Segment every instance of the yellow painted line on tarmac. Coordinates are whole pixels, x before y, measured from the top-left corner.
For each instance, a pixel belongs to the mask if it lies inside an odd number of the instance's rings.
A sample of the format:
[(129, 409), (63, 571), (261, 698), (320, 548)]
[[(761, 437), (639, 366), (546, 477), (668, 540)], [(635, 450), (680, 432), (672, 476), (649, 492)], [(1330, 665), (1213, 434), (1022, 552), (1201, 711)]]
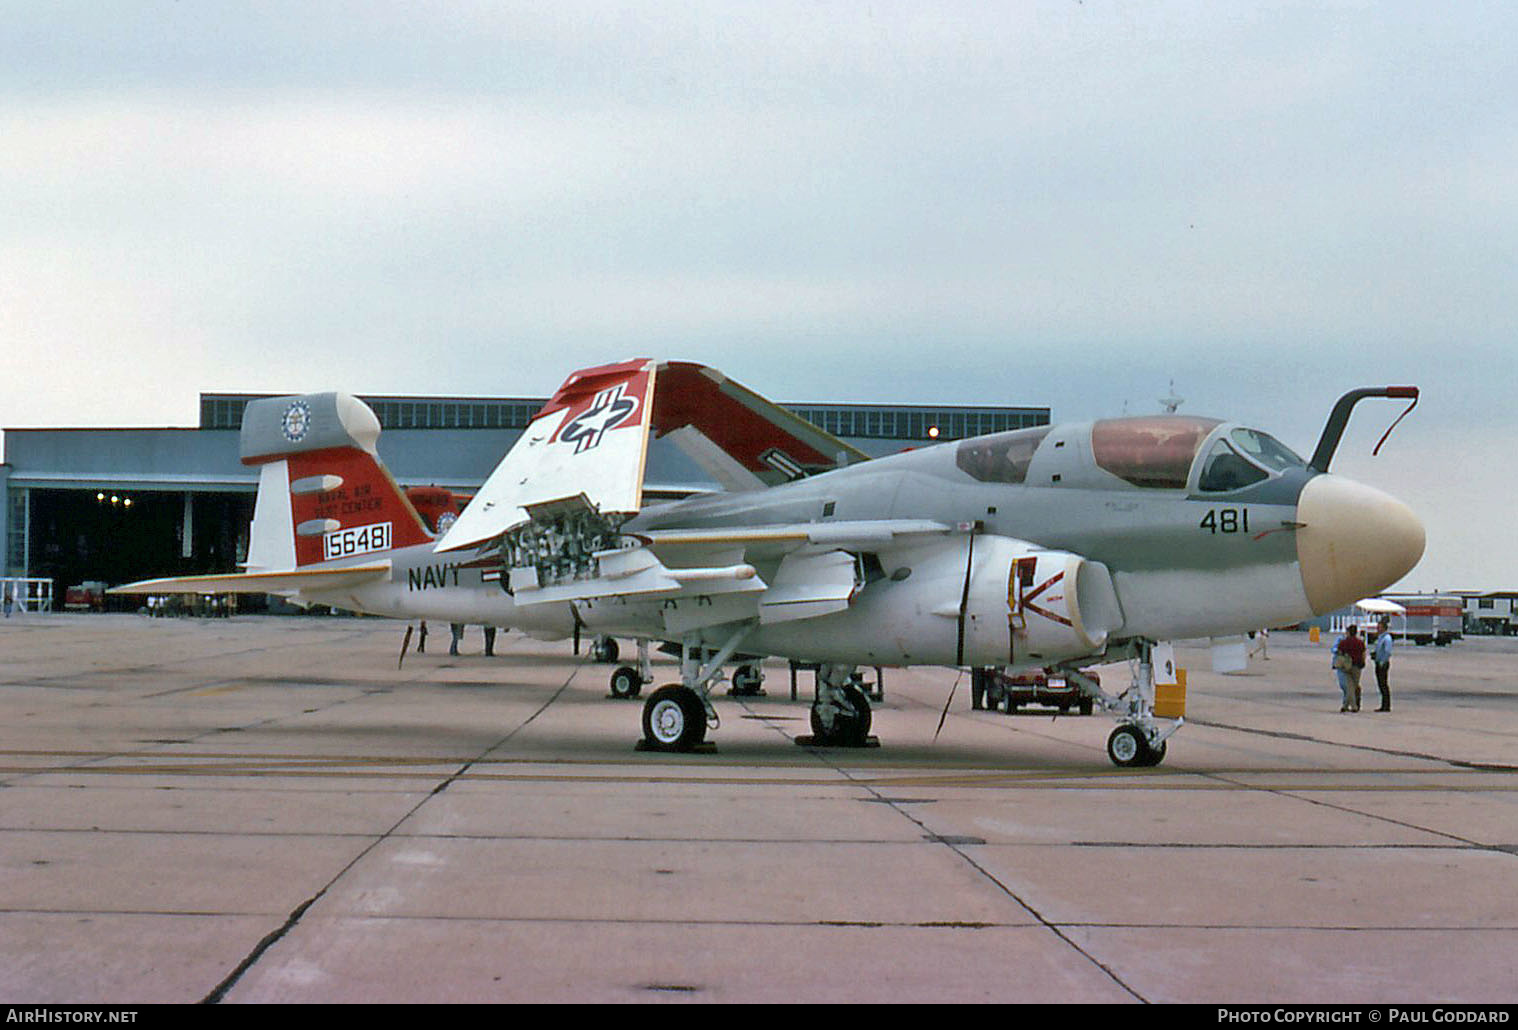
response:
[[(1115, 770), (1110, 773), (1039, 773), (973, 776), (953, 775), (856, 776), (687, 776), (668, 774), (586, 774), (468, 771), (455, 778), (475, 782), (740, 787), (855, 787), (874, 790), (913, 789), (1005, 789), (1085, 791), (1104, 790), (1179, 792), (1220, 792), (1270, 790), (1285, 792), (1478, 794), (1518, 792), (1518, 783), (1419, 783), (1409, 784), (1260, 781), (1244, 784), (1200, 779), (1191, 774), (1158, 775)], [(455, 766), (454, 760), (406, 759), (394, 760), (282, 759), (260, 760), (241, 757), (209, 763), (156, 762), (143, 764), (3, 766), (0, 775), (176, 776), (211, 778), (248, 777), (256, 778), (289, 777), (352, 780), (396, 779), (434, 781), (447, 771), (424, 772), (422, 766)]]

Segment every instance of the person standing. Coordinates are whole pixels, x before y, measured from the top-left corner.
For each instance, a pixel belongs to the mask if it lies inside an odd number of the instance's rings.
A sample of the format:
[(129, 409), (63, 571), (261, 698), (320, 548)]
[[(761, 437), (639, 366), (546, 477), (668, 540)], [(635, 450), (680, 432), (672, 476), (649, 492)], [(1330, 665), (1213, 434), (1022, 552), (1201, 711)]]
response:
[(1249, 637), (1255, 642), (1248, 650), (1247, 657), (1253, 657), (1257, 654), (1264, 660), (1269, 660), (1268, 650), (1269, 628), (1263, 628), (1255, 632), (1250, 632)]
[(1366, 651), (1364, 641), (1360, 638), (1357, 625), (1350, 624), (1335, 645), (1333, 664), (1342, 694), (1341, 712), (1360, 712), (1361, 686), (1360, 679), (1365, 663)]
[(1386, 712), (1391, 711), (1391, 693), (1389, 683), (1389, 671), (1393, 643), (1389, 618), (1383, 617), (1378, 624), (1378, 631), (1373, 650), (1373, 659), (1377, 683), (1380, 694), (1380, 705), (1375, 711)]
[(486, 625), (483, 627), (485, 643), (485, 656), (494, 656), (494, 646), (496, 634), (496, 627), (492, 625)]

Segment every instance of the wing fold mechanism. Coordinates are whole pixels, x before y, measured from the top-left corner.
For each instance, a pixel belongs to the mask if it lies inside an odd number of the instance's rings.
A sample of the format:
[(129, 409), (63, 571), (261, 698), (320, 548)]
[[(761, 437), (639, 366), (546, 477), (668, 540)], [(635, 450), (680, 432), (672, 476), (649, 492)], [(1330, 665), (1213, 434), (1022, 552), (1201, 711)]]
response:
[(538, 413), (459, 518), (436, 545), (438, 552), (485, 545), (532, 519), (532, 507), (582, 494), (592, 507), (609, 517), (631, 517), (642, 508), (650, 438), (667, 439), (728, 490), (756, 490), (868, 460), (868, 455), (702, 364), (637, 359), (578, 371), (571, 375)]

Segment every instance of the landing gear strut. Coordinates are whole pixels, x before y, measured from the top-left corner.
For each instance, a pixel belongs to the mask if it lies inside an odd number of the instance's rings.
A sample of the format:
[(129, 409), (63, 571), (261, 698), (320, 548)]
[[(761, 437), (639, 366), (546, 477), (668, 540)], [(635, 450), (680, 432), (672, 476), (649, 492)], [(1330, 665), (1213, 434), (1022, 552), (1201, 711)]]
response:
[(1103, 691), (1099, 683), (1075, 668), (1066, 668), (1066, 675), (1092, 703), (1117, 716), (1119, 724), (1109, 737), (1106, 749), (1112, 762), (1120, 767), (1146, 767), (1158, 765), (1165, 757), (1168, 739), (1184, 724), (1184, 718), (1162, 719), (1154, 715), (1155, 690), (1152, 641), (1140, 639), (1132, 643), (1138, 663), (1134, 681), (1124, 694), (1115, 697)]
[[(757, 623), (745, 622), (735, 627), (719, 649), (707, 658), (708, 650), (697, 635), (692, 634), (683, 641), (680, 684), (665, 685), (654, 691), (645, 704), (642, 717), (643, 738), (639, 743), (639, 749), (665, 751), (692, 751), (703, 743), (708, 727), (715, 729), (721, 724), (708, 696), (723, 667)], [(646, 642), (640, 642), (640, 658), (646, 654)]]

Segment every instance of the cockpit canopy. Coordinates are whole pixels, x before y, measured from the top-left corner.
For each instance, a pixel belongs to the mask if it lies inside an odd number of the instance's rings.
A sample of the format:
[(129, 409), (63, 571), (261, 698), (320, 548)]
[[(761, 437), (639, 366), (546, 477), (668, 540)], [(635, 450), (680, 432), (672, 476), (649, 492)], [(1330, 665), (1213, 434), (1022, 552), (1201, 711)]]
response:
[(1215, 420), (1191, 416), (1163, 415), (1103, 420), (1094, 423), (1091, 434), (1092, 456), (1099, 467), (1137, 486), (1156, 489), (1185, 489), (1194, 459), (1202, 443), (1220, 423)]
[[(1229, 425), (1214, 419), (1173, 414), (1100, 420), (1090, 426), (1091, 459), (1097, 467), (1141, 489), (1185, 490), (1192, 482), (1193, 469), (1197, 467), (1196, 490), (1206, 493), (1224, 493), (1249, 487), (1290, 469), (1305, 468), (1305, 462), (1273, 437), (1253, 429)], [(965, 440), (956, 448), (957, 467), (981, 482), (1024, 484), (1035, 455), (1051, 431), (1049, 425)]]
[(1229, 492), (1251, 486), (1289, 469), (1305, 467), (1305, 461), (1270, 435), (1243, 427), (1228, 427), (1216, 420), (1189, 416), (1166, 415), (1097, 421), (1092, 427), (1092, 456), (1098, 466), (1139, 487), (1158, 489), (1186, 489), (1199, 454), (1206, 447), (1197, 479), (1197, 491), (1207, 493)]

